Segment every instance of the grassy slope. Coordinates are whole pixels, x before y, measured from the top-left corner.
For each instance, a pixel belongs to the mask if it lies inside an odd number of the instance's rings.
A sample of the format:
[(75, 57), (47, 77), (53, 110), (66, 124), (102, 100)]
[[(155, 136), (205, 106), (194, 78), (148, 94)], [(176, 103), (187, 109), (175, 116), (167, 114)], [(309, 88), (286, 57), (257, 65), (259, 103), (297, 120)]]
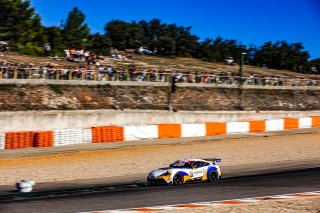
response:
[[(217, 73), (226, 72), (230, 72), (237, 73), (239, 69), (239, 64), (232, 65), (228, 65), (221, 63), (213, 63), (205, 61), (192, 58), (172, 58), (151, 56), (137, 55), (133, 55), (132, 59), (128, 60), (113, 59), (109, 57), (105, 57), (105, 61), (101, 64), (106, 64), (116, 68), (123, 69), (127, 69), (131, 65), (135, 65), (139, 69), (150, 69), (171, 71), (186, 72), (193, 72), (197, 71), (202, 72), (213, 72)], [(3, 57), (6, 60), (10, 63), (26, 63), (24, 64), (32, 63), (36, 65), (51, 63), (58, 65), (67, 66), (77, 66), (77, 63), (72, 62), (60, 61), (56, 61), (52, 58), (29, 56), (10, 52)], [(315, 78), (316, 76), (308, 74), (304, 74), (287, 71), (283, 71), (271, 69), (263, 69), (258, 67), (248, 66), (244, 66), (244, 72), (246, 76), (252, 73), (268, 76), (276, 76), (297, 77), (302, 78), (306, 77), (310, 77)]]

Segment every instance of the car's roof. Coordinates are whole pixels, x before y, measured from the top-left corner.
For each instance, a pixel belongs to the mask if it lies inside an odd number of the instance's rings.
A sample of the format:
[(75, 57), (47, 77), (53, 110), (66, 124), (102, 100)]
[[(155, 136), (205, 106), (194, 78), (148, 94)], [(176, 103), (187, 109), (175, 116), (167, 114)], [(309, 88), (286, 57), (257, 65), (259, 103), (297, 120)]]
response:
[(182, 158), (176, 161), (186, 162), (199, 161), (204, 161), (208, 162), (206, 160), (197, 158)]

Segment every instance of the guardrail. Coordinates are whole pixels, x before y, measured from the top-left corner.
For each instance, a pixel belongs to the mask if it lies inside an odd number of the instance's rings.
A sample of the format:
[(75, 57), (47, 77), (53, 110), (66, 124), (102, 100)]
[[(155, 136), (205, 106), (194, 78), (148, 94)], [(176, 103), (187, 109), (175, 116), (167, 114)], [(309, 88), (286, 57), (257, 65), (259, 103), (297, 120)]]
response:
[[(170, 82), (172, 73), (154, 72), (132, 72), (126, 71), (108, 72), (105, 70), (72, 69), (64, 69), (32, 68), (22, 68), (0, 67), (0, 79), (35, 79), (58, 80), (71, 80), (94, 81), (126, 81), (149, 82)], [(242, 77), (242, 85), (271, 86), (320, 86), (320, 80), (310, 79), (287, 78), (275, 77), (254, 77)], [(224, 76), (213, 74), (176, 74), (177, 83), (215, 84), (224, 85), (240, 85), (240, 77), (236, 76)]]

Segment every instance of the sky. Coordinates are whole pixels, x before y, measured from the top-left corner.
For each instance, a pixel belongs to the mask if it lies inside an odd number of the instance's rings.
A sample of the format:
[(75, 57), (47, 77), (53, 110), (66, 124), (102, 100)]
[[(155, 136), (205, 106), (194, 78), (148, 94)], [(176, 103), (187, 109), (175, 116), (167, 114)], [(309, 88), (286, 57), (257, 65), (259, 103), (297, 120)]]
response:
[(160, 19), (162, 23), (170, 24), (174, 23), (183, 27), (192, 26), (191, 32), (199, 37), (200, 41), (209, 38), (215, 38), (219, 36), (225, 39), (234, 39), (240, 43), (249, 46), (259, 46), (269, 41), (273, 42), (285, 40), (290, 43), (302, 42), (305, 50), (309, 52), (311, 59), (320, 58), (320, 0), (156, 0), (50, 0), (31, 0), (31, 5), (36, 8), (36, 13), (40, 14), (43, 26), (60, 26), (61, 20), (65, 20), (72, 8), (77, 7), (86, 15), (86, 22), (90, 28), (92, 33), (104, 33), (103, 29), (106, 23), (112, 20), (119, 19), (127, 22), (145, 20), (149, 21), (154, 18)]

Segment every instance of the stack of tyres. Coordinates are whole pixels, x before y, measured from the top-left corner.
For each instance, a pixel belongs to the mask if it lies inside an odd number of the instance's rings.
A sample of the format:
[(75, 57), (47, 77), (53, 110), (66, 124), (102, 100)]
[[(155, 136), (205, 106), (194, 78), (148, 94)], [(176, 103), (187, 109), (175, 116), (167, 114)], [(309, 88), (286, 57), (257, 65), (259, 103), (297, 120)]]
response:
[(60, 146), (69, 145), (71, 140), (72, 140), (72, 137), (70, 133), (71, 133), (70, 130), (54, 130), (54, 146)]
[(91, 141), (91, 135), (89, 132), (88, 134), (88, 130), (78, 129), (66, 129), (64, 130), (54, 130), (54, 146), (58, 146), (71, 145), (77, 144), (90, 143)]
[(90, 128), (88, 129), (86, 129), (82, 130), (83, 138), (84, 142), (83, 140), (83, 143), (92, 143), (92, 132)]
[(17, 134), (14, 132), (8, 132), (10, 133), (6, 133), (5, 140), (5, 149), (13, 149), (18, 148), (17, 142), (18, 138), (17, 140)]
[(33, 147), (34, 143), (34, 139), (35, 133), (30, 131), (26, 131), (28, 132), (10, 132), (6, 133), (5, 138), (5, 149), (11, 149), (22, 148)]
[(35, 138), (34, 139), (35, 133), (36, 132), (25, 132), (24, 134), (20, 134), (21, 139), (19, 140), (24, 141), (21, 143), (25, 144), (20, 148), (32, 147), (34, 146), (34, 142)]
[(103, 126), (99, 127), (93, 127), (92, 130), (92, 142), (95, 143), (113, 142), (118, 141), (123, 141), (123, 127), (115, 126)]
[(0, 150), (3, 149), (5, 149), (5, 133), (1, 133), (0, 131)]
[(124, 141), (124, 128), (122, 127), (117, 127), (116, 130), (116, 139), (119, 141)]
[(53, 145), (53, 131), (40, 131), (42, 132), (37, 132), (35, 133), (35, 137), (34, 146), (37, 147), (52, 147)]
[(100, 126), (102, 127), (92, 127), (92, 141), (93, 143), (97, 143), (108, 142), (105, 139), (107, 138), (103, 138), (103, 132), (102, 132), (104, 128), (108, 128), (106, 127)]

